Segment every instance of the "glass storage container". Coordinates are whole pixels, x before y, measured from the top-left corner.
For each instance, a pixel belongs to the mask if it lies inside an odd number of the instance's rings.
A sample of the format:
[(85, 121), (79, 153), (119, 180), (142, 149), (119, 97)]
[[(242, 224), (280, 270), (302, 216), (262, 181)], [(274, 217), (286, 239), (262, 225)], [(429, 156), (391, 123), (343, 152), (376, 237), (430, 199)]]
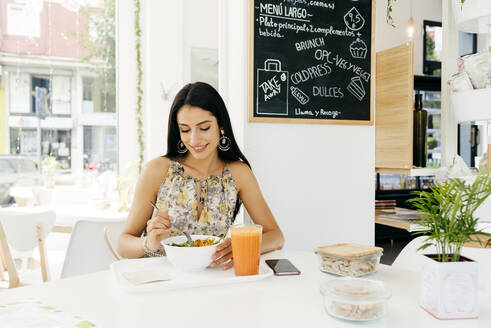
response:
[(321, 271), (337, 275), (344, 276), (359, 277), (376, 272), (376, 268), (380, 261), (383, 251), (382, 247), (367, 246), (363, 245), (343, 243), (344, 244), (337, 244), (317, 247), (315, 251), (319, 259)]
[(335, 318), (352, 321), (367, 321), (376, 320), (384, 316), (387, 310), (387, 303), (391, 296), (391, 293), (383, 282), (365, 279), (347, 277), (342, 278), (336, 278), (328, 281), (321, 284), (321, 293), (323, 296), (324, 305), (326, 312)]

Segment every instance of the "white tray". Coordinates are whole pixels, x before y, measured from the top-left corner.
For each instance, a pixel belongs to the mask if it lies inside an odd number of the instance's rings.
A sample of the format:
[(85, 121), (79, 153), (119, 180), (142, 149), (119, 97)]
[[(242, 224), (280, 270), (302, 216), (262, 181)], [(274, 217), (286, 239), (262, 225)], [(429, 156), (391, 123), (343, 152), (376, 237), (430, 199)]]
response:
[[(156, 257), (154, 258), (130, 259), (113, 262), (110, 267), (113, 278), (119, 288), (127, 292), (148, 292), (205, 286), (236, 283), (260, 280), (272, 276), (272, 270), (263, 263), (260, 263), (259, 272), (257, 275), (245, 276), (236, 276), (233, 269), (223, 271), (220, 267), (214, 268), (208, 268), (203, 271), (197, 272), (183, 272), (176, 268), (164, 257)], [(141, 271), (139, 270), (161, 270), (166, 272), (172, 278), (170, 280), (137, 285), (133, 285), (122, 276), (123, 272)]]

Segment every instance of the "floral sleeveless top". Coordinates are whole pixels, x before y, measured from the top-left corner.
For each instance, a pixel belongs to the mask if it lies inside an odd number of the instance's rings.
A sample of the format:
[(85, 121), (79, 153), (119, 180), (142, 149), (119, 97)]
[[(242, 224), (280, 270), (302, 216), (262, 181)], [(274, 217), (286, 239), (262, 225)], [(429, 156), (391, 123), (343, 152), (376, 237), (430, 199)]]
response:
[[(222, 237), (227, 232), (233, 221), (233, 215), (238, 199), (237, 189), (231, 173), (226, 165), (222, 172), (222, 176), (211, 176), (201, 179), (194, 178), (190, 175), (184, 173), (184, 167), (178, 162), (171, 160), (169, 168), (160, 187), (157, 198), (157, 205), (159, 209), (164, 210), (168, 209), (171, 220), (170, 236), (180, 235), (182, 231), (186, 231), (192, 234), (202, 234), (218, 236)], [(198, 199), (197, 182), (200, 182), (200, 199)], [(198, 203), (201, 202), (201, 212), (198, 219)]]

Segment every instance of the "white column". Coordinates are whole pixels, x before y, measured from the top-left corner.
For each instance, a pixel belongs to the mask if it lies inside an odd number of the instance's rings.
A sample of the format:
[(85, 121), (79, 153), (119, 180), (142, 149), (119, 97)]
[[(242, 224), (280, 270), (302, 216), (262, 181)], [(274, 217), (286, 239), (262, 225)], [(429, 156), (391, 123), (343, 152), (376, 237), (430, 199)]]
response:
[(124, 170), (130, 163), (138, 158), (138, 149), (135, 112), (136, 104), (136, 60), (135, 53), (134, 20), (134, 10), (133, 1), (116, 1), (117, 19), (117, 43), (116, 59), (117, 71), (117, 92), (118, 114), (118, 127), (117, 131), (118, 139), (118, 168), (120, 172), (124, 172)]
[(458, 49), (458, 32), (452, 10), (452, 3), (449, 1), (442, 1), (442, 24), (443, 34), (442, 65), (441, 81), (442, 85), (441, 96), (441, 111), (442, 133), (441, 141), (442, 147), (442, 166), (449, 166), (455, 154), (457, 154), (457, 125), (451, 108), (450, 99), (450, 89), (447, 82), (451, 75), (458, 71), (456, 60), (459, 54)]
[(218, 58), (219, 66), (218, 70), (219, 90), (218, 90), (220, 94), (224, 100), (226, 105), (228, 106), (229, 98), (229, 91), (228, 68), (229, 63), (228, 40), (229, 36), (228, 29), (228, 0), (219, 0), (218, 11), (219, 20), (218, 29)]
[(142, 21), (143, 36), (144, 94), (145, 103), (144, 112), (145, 138), (145, 161), (166, 153), (168, 116), (174, 96), (184, 83), (183, 73), (184, 65), (184, 40), (183, 1), (156, 1), (148, 0), (143, 2), (144, 17)]
[[(219, 91), (227, 106), (236, 140), (240, 148), (244, 152), (245, 147), (244, 128), (247, 123), (248, 103), (248, 64), (249, 52), (247, 34), (248, 36), (248, 1), (241, 0), (235, 1), (221, 0), (219, 3), (219, 34), (218, 38), (219, 42)], [(236, 222), (240, 223), (251, 219), (242, 208), (236, 218)]]
[(244, 128), (247, 123), (248, 117), (248, 85), (249, 81), (248, 66), (249, 53), (248, 42), (248, 15), (249, 11), (248, 6), (248, 1), (241, 0), (239, 1), (221, 1), (219, 7), (220, 22), (219, 31), (219, 82), (221, 95), (226, 99), (227, 108), (228, 108), (237, 142), (242, 151), (244, 151)]

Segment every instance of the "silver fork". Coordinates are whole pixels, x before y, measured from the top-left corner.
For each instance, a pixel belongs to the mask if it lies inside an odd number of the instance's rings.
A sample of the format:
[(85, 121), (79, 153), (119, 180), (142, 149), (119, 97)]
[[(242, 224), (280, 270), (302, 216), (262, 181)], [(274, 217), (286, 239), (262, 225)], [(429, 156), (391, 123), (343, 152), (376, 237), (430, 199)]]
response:
[[(180, 231), (186, 236), (188, 243), (188, 247), (193, 247), (194, 242), (189, 233), (185, 231)], [(159, 209), (156, 205), (156, 204), (151, 201), (149, 201), (150, 204), (154, 209), (159, 210)]]

